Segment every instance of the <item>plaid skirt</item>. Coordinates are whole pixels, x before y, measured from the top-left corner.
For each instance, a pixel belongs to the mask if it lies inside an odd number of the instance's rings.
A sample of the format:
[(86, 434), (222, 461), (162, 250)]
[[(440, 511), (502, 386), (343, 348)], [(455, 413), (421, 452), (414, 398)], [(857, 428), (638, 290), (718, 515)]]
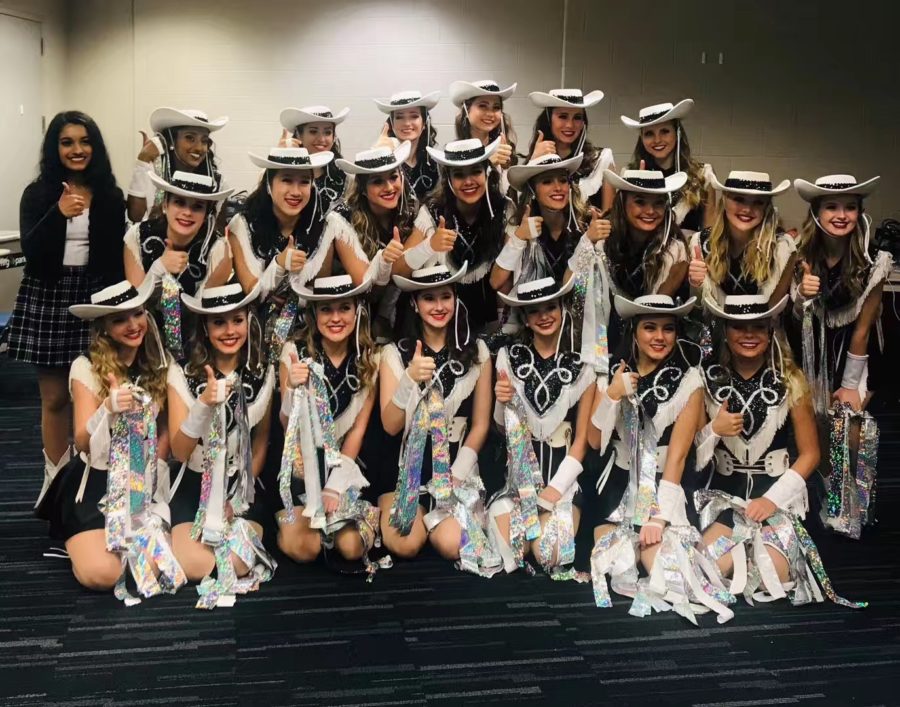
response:
[(76, 358), (87, 350), (90, 337), (90, 322), (81, 320), (69, 313), (68, 307), (74, 304), (90, 302), (90, 295), (101, 288), (99, 280), (89, 277), (85, 267), (66, 267), (58, 279), (51, 281), (25, 275), (22, 280), (9, 326), (9, 356), (14, 359), (41, 366), (68, 368)]

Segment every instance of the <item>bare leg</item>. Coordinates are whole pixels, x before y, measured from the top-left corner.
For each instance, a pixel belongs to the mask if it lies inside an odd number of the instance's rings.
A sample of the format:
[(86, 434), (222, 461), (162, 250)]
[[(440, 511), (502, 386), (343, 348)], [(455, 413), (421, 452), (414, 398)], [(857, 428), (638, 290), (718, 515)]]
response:
[[(552, 566), (556, 565), (558, 561), (557, 550), (553, 549), (551, 557), (547, 558), (542, 557), (540, 550), (540, 538), (531, 542), (531, 551), (536, 560), (543, 566), (549, 565)], [(580, 522), (580, 509), (572, 506), (573, 528), (573, 533), (577, 534)], [(550, 516), (550, 512), (540, 512), (539, 519), (542, 535)]]
[(79, 583), (86, 588), (98, 591), (106, 591), (112, 589), (115, 585), (122, 572), (122, 565), (119, 556), (115, 553), (109, 552), (106, 548), (105, 530), (95, 529), (78, 533), (66, 541), (65, 545), (71, 561), (73, 573)]
[[(201, 580), (212, 573), (216, 565), (215, 554), (213, 548), (206, 544), (192, 539), (190, 535), (192, 523), (180, 523), (173, 528), (171, 533), (173, 552), (189, 580), (196, 582)], [(232, 552), (230, 560), (237, 576), (242, 577), (248, 573), (250, 568)], [(263, 529), (256, 523), (251, 522), (251, 525), (261, 538)]]
[(427, 539), (427, 533), (424, 523), (424, 515), (421, 505), (417, 507), (416, 516), (409, 534), (405, 536), (401, 535), (397, 529), (390, 525), (389, 521), (390, 511), (395, 494), (392, 492), (381, 495), (378, 500), (378, 504), (380, 511), (380, 521), (382, 536), (382, 541), (391, 554), (404, 559), (412, 559), (420, 553)]
[(432, 545), (444, 559), (452, 561), (458, 560), (460, 556), (459, 551), (462, 534), (462, 530), (457, 520), (451, 517), (444, 520), (433, 529), (429, 535), (429, 539)]
[(57, 463), (68, 448), (72, 425), (71, 403), (68, 390), (67, 369), (59, 367), (37, 367), (37, 373), (42, 407), (41, 428), (43, 445), (47, 456), (53, 464)]
[(362, 559), (365, 553), (365, 548), (363, 540), (355, 523), (351, 523), (337, 531), (335, 534), (334, 542), (336, 550), (345, 558), (353, 561)]
[(306, 563), (314, 561), (321, 551), (321, 533), (316, 529), (310, 528), (310, 519), (302, 514), (304, 508), (297, 505), (294, 509), (294, 522), (290, 523), (285, 520), (286, 511), (282, 510), (276, 513), (279, 523), (279, 528), (277, 540), (278, 547), (289, 557), (297, 562)]

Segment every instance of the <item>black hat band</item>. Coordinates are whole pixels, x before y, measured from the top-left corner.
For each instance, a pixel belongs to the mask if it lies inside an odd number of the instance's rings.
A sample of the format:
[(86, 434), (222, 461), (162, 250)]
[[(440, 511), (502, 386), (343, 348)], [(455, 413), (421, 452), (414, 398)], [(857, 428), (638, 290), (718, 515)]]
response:
[(445, 159), (448, 161), (461, 161), (471, 159), (477, 157), (484, 156), (485, 152), (483, 144), (482, 146), (468, 150), (454, 151), (445, 151)]
[(415, 282), (425, 284), (437, 284), (449, 280), (452, 276), (446, 272), (440, 272), (429, 275), (420, 277), (412, 277), (411, 279)]
[(312, 112), (311, 114), (319, 117), (326, 118), (333, 118), (333, 113), (330, 111), (324, 111), (320, 112)]
[(311, 161), (309, 156), (293, 156), (271, 155), (267, 159), (271, 162), (287, 165), (307, 165), (311, 166)]
[(168, 183), (172, 186), (183, 190), (200, 194), (212, 194), (215, 190), (215, 184), (206, 185), (195, 182), (178, 179), (173, 179)]
[(387, 155), (374, 158), (363, 159), (356, 162), (356, 166), (359, 167), (369, 169), (395, 164), (396, 161), (393, 155)]
[(575, 94), (560, 94), (551, 94), (556, 98), (573, 104), (580, 105), (583, 103), (583, 96)]
[(416, 101), (421, 100), (421, 97), (410, 97), (406, 98), (401, 98), (389, 101), (391, 106), (403, 106)]
[(491, 83), (486, 83), (484, 84), (476, 84), (477, 87), (486, 91), (490, 92), (499, 93), (500, 89), (499, 85)]
[(758, 314), (763, 315), (769, 311), (768, 303), (749, 303), (737, 305), (725, 303), (724, 310), (725, 314), (738, 315)]
[(245, 298), (243, 292), (238, 292), (233, 294), (210, 297), (205, 296), (201, 298), (201, 304), (202, 308), (207, 309), (241, 303), (240, 302)]
[(520, 292), (518, 297), (520, 301), (530, 301), (551, 295), (557, 292), (557, 287), (555, 283), (554, 284), (532, 290), (525, 292)]
[(726, 189), (744, 189), (764, 192), (768, 192), (772, 191), (772, 185), (771, 181), (762, 181), (727, 178), (724, 185)]
[(313, 293), (319, 295), (338, 295), (348, 293), (353, 289), (352, 283), (343, 283), (338, 285), (329, 287), (315, 286), (313, 288)]
[(650, 122), (659, 118), (669, 113), (671, 109), (666, 110), (642, 116), (639, 117), (639, 123), (642, 124)]
[(91, 303), (97, 306), (115, 306), (132, 299), (138, 298), (139, 294), (133, 286), (131, 286), (123, 292), (119, 294), (103, 300)]
[(831, 190), (841, 190), (850, 188), (858, 186), (858, 183), (833, 183), (829, 184), (814, 185), (817, 187), (822, 189)]
[(629, 177), (624, 180), (634, 186), (645, 188), (662, 189), (666, 188), (665, 178), (647, 178)]

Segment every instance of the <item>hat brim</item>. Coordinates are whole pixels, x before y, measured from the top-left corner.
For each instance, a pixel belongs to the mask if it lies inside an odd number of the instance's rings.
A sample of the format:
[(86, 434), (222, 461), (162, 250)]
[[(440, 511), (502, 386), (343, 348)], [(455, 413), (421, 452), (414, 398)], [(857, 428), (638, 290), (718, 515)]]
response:
[(497, 138), (485, 147), (483, 154), (476, 157), (464, 160), (447, 160), (445, 151), (430, 146), (426, 146), (427, 153), (436, 161), (443, 166), (448, 167), (463, 167), (478, 164), (489, 159), (498, 149), (503, 136)]
[(681, 101), (673, 106), (673, 108), (662, 115), (649, 121), (643, 123), (623, 115), (620, 116), (621, 122), (627, 127), (640, 129), (652, 126), (682, 118), (688, 114), (693, 107), (694, 103), (693, 99), (688, 98)]
[(162, 107), (154, 110), (150, 115), (149, 122), (152, 132), (157, 133), (169, 128), (186, 127), (206, 128), (211, 133), (220, 129), (226, 125), (229, 119), (225, 115), (214, 120), (204, 121), (196, 118), (175, 108)]
[(167, 182), (154, 173), (151, 172), (148, 176), (152, 183), (159, 189), (168, 193), (185, 197), (206, 201), (221, 201), (227, 198), (234, 192), (234, 188), (230, 188), (226, 190), (211, 193), (195, 192), (173, 185)]
[(569, 158), (556, 162), (537, 165), (514, 165), (507, 170), (507, 177), (511, 186), (516, 189), (519, 190), (532, 178), (541, 174), (558, 170), (566, 170), (570, 175), (579, 169), (584, 157), (583, 152)]
[(777, 316), (786, 308), (790, 296), (786, 295), (771, 308), (765, 312), (760, 313), (738, 314), (727, 313), (714, 301), (708, 298), (704, 302), (704, 307), (714, 316), (721, 319), (729, 321), (752, 321), (769, 319)]
[(375, 99), (373, 100), (381, 112), (389, 115), (395, 111), (421, 107), (429, 110), (435, 107), (439, 101), (440, 91), (436, 91), (423, 95), (421, 98), (411, 102), (397, 105)]
[(301, 125), (318, 122), (329, 123), (336, 125), (342, 123), (346, 118), (350, 111), (350, 107), (346, 107), (331, 117), (324, 117), (295, 108), (286, 108), (281, 111), (280, 116), (280, 121), (283, 127), (292, 132)]
[(830, 195), (839, 195), (843, 194), (854, 195), (865, 197), (871, 194), (875, 189), (880, 179), (880, 175), (870, 179), (845, 188), (837, 189), (833, 189), (817, 185), (808, 181), (799, 178), (794, 180), (793, 184), (795, 189), (801, 198), (807, 202), (811, 202), (819, 198)]
[(466, 274), (468, 264), (465, 260), (458, 270), (449, 278), (440, 282), (430, 283), (423, 283), (398, 275), (393, 275), (392, 279), (395, 285), (403, 292), (413, 292), (437, 288), (454, 284), (461, 280)]
[(604, 169), (604, 182), (611, 184), (617, 190), (637, 193), (652, 194), (670, 194), (679, 190), (687, 183), (687, 174), (683, 172), (677, 172), (669, 176), (664, 178), (665, 183), (665, 187), (659, 188), (654, 188), (639, 186), (631, 183), (610, 169)]
[(674, 307), (662, 307), (639, 303), (616, 294), (615, 299), (615, 308), (619, 315), (623, 319), (628, 319), (637, 316), (651, 315), (656, 316), (663, 316), (684, 317), (694, 308), (697, 298), (692, 296), (682, 304)]
[(313, 290), (301, 285), (295, 285), (292, 280), (291, 285), (294, 292), (300, 297), (308, 302), (329, 301), (334, 301), (356, 297), (367, 292), (372, 287), (372, 281), (371, 277), (367, 277), (361, 284), (353, 288), (349, 291), (340, 293), (315, 293)]
[(334, 154), (329, 151), (309, 154), (310, 164), (287, 164), (271, 160), (265, 157), (259, 156), (252, 153), (248, 153), (250, 160), (254, 165), (263, 169), (286, 170), (294, 170), (298, 171), (311, 170), (324, 166), (331, 162), (334, 158)]
[(112, 314), (126, 312), (142, 307), (153, 294), (155, 282), (152, 277), (145, 277), (140, 286), (136, 288), (138, 296), (116, 305), (82, 304), (71, 305), (68, 309), (73, 316), (83, 320), (92, 320)]
[(451, 84), (449, 91), (451, 101), (455, 106), (460, 107), (466, 100), (480, 96), (495, 96), (505, 100), (514, 94), (517, 87), (517, 81), (506, 88), (496, 91), (489, 91), (480, 86), (466, 81), (456, 81)]
[(182, 301), (189, 310), (198, 314), (208, 315), (217, 314), (222, 314), (238, 310), (246, 307), (259, 297), (260, 287), (258, 282), (251, 292), (245, 295), (239, 302), (206, 308), (202, 307), (202, 290), (199, 297), (189, 295), (185, 293), (180, 294)]
[(337, 159), (334, 164), (345, 173), (357, 175), (374, 174), (389, 172), (401, 166), (409, 156), (411, 149), (411, 141), (403, 141), (393, 152), (394, 161), (390, 163), (376, 167), (362, 167), (353, 162), (343, 159)]
[(524, 300), (517, 298), (518, 287), (514, 287), (509, 294), (498, 292), (497, 294), (502, 301), (509, 306), (514, 308), (531, 306), (553, 301), (561, 298), (568, 294), (573, 288), (575, 284), (575, 277), (573, 276), (566, 281), (561, 288), (552, 293), (535, 299)]
[(766, 191), (751, 189), (727, 187), (719, 181), (713, 172), (709, 177), (710, 183), (714, 189), (720, 192), (740, 194), (752, 196), (768, 196), (770, 197), (779, 195), (788, 190), (791, 186), (790, 180), (786, 179), (781, 182), (770, 191)]
[(603, 91), (595, 90), (583, 95), (581, 104), (565, 100), (546, 92), (533, 92), (529, 94), (529, 97), (536, 106), (542, 108), (576, 108), (587, 109), (597, 104), (602, 101), (605, 95)]

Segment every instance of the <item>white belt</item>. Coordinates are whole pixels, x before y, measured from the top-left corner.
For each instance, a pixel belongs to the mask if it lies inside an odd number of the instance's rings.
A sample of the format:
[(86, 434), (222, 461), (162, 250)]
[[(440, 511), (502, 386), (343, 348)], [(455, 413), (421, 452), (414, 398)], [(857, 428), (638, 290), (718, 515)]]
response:
[[(630, 469), (631, 463), (632, 453), (626, 442), (620, 439), (613, 440), (613, 447), (615, 451), (615, 457), (616, 463), (620, 468)], [(665, 469), (668, 448), (665, 444), (657, 447), (656, 453), (657, 467), (657, 473), (661, 472)]]
[(718, 448), (715, 452), (716, 466), (716, 472), (724, 476), (729, 476), (736, 472), (751, 475), (767, 475), (773, 477), (781, 476), (789, 468), (789, 457), (787, 449), (779, 449), (768, 452), (763, 459), (752, 465), (741, 464), (726, 450)]

